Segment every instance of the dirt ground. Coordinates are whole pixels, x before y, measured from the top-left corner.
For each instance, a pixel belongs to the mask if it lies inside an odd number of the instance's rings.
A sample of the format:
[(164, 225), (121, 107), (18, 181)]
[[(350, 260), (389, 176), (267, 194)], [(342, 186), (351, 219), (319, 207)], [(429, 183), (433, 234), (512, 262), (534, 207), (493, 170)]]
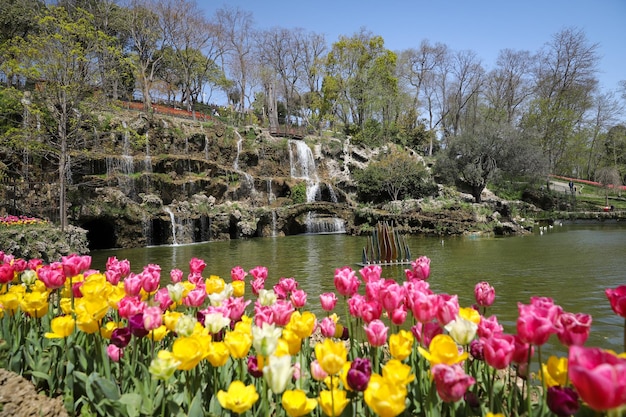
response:
[(61, 398), (50, 398), (36, 392), (34, 385), (19, 375), (4, 369), (0, 369), (0, 417), (68, 417), (68, 414), (63, 405)]

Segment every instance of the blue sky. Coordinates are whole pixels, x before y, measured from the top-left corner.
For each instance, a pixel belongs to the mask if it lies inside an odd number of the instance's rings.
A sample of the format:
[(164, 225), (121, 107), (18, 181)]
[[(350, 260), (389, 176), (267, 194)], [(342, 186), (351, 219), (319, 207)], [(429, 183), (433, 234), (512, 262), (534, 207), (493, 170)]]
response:
[[(396, 51), (418, 46), (423, 39), (447, 44), (453, 50), (473, 50), (483, 61), (484, 66), (489, 70), (493, 67), (499, 51), (506, 48), (536, 52), (558, 32), (566, 27), (575, 27), (583, 30), (590, 42), (599, 44), (600, 66), (600, 85), (603, 91), (617, 90), (619, 80), (626, 80), (626, 0), (448, 0), (444, 1), (430, 0), (389, 0), (385, 1), (323, 0), (304, 1), (294, 0), (228, 0), (228, 5), (252, 12), (256, 28), (263, 29), (274, 27), (294, 28), (298, 27), (325, 34), (329, 46), (342, 35), (350, 36), (363, 27), (384, 38), (386, 48)], [(197, 0), (209, 16), (226, 2), (220, 0), (208, 2)]]

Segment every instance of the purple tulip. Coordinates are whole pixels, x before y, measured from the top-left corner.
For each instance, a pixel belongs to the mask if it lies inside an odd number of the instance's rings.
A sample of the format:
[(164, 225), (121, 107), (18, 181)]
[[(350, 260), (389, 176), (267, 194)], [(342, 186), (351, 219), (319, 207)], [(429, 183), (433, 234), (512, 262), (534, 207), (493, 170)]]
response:
[(139, 313), (134, 315), (129, 318), (128, 323), (128, 327), (133, 335), (140, 338), (145, 337), (149, 332), (145, 329), (144, 324), (143, 317), (143, 313)]
[(367, 387), (371, 376), (372, 370), (371, 364), (368, 358), (358, 358), (357, 356), (351, 364), (350, 368), (348, 371), (346, 378), (348, 384), (353, 390), (358, 391), (364, 391)]
[(111, 343), (119, 348), (125, 348), (129, 344), (131, 337), (131, 330), (127, 327), (122, 328), (117, 328), (112, 331), (111, 338)]
[(574, 389), (567, 387), (554, 386), (547, 389), (547, 404), (549, 409), (559, 417), (565, 417), (574, 415), (578, 411), (579, 407), (578, 395)]

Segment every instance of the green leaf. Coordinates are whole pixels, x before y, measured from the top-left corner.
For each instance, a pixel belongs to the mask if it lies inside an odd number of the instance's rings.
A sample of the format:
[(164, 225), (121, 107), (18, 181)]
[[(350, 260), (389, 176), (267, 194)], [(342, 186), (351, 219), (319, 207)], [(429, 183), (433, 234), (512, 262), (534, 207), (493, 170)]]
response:
[(101, 395), (97, 397), (102, 398), (103, 395), (104, 398), (116, 401), (120, 399), (120, 394), (118, 385), (115, 383), (102, 377), (98, 374), (94, 372), (89, 377), (91, 384), (96, 387)]
[(36, 378), (41, 379), (47, 382), (49, 386), (52, 385), (52, 376), (49, 374), (39, 371), (32, 371), (31, 374), (32, 377)]
[(126, 405), (126, 410), (129, 417), (135, 417), (140, 415), (140, 409), (142, 409), (142, 399), (141, 395), (134, 393), (126, 393), (120, 397), (119, 402), (122, 404)]
[(202, 405), (202, 393), (199, 389), (198, 391), (192, 400), (192, 401), (189, 408), (188, 417), (203, 417), (204, 413)]

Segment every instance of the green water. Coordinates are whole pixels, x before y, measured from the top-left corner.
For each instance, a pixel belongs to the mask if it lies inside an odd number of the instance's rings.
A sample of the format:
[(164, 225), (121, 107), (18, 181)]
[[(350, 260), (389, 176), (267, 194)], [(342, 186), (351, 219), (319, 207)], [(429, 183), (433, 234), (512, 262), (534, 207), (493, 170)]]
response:
[[(430, 288), (439, 293), (458, 294), (461, 306), (470, 306), (473, 302), (473, 288), (477, 282), (485, 280), (496, 288), (496, 300), (487, 315), (496, 314), (508, 332), (514, 332), (518, 301), (527, 304), (533, 295), (550, 297), (567, 311), (591, 314), (593, 318), (592, 333), (587, 344), (623, 351), (624, 320), (613, 313), (604, 293), (604, 289), (626, 284), (626, 224), (622, 223), (558, 225), (546, 232), (520, 237), (493, 238), (473, 237), (435, 238), (411, 237), (408, 242), (414, 259), (421, 255), (431, 258)], [(299, 235), (276, 238), (263, 238), (173, 246), (162, 246), (133, 249), (92, 251), (93, 267), (102, 270), (108, 256), (130, 260), (132, 271), (139, 272), (145, 264), (156, 263), (162, 267), (162, 278), (167, 279), (172, 268), (180, 268), (187, 274), (189, 261), (193, 256), (203, 259), (207, 264), (204, 275), (213, 274), (229, 279), (231, 267), (239, 265), (248, 270), (258, 265), (266, 266), (269, 271), (268, 287), (282, 277), (295, 277), (309, 296), (310, 310), (321, 313), (317, 296), (323, 292), (334, 291), (333, 276), (335, 268), (348, 265), (357, 270), (367, 238), (342, 235)], [(403, 280), (405, 266), (383, 267), (383, 277)], [(557, 353), (561, 349), (557, 339), (552, 337), (545, 350)]]

